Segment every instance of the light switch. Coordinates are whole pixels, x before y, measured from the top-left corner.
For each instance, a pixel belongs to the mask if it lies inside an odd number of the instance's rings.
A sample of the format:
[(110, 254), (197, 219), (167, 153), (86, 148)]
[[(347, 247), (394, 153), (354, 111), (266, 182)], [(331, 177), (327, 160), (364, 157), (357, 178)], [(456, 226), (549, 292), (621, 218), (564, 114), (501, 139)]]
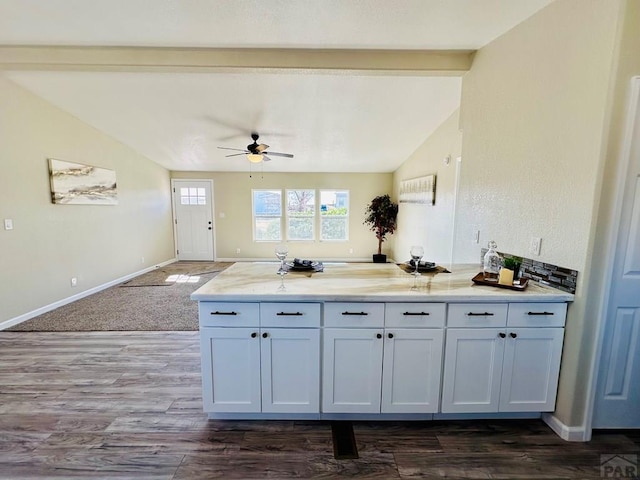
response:
[(4, 226), (5, 230), (12, 230), (13, 228), (13, 223), (12, 219), (4, 219)]

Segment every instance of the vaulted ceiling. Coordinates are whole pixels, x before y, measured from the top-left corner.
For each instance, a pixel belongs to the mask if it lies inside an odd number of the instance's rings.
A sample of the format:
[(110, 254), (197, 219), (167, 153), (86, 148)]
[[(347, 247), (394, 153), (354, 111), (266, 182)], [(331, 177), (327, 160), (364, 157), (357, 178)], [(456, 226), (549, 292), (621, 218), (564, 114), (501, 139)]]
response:
[(553, 1), (549, 0), (259, 0), (46, 0), (0, 0), (0, 70), (6, 77), (171, 170), (247, 171), (247, 160), (242, 156), (224, 157), (231, 152), (215, 147), (243, 148), (251, 142), (250, 133), (256, 130), (273, 151), (294, 153), (294, 159), (276, 157), (264, 166), (267, 171), (343, 172), (393, 172), (459, 105), (462, 76), (471, 64), (474, 52)]

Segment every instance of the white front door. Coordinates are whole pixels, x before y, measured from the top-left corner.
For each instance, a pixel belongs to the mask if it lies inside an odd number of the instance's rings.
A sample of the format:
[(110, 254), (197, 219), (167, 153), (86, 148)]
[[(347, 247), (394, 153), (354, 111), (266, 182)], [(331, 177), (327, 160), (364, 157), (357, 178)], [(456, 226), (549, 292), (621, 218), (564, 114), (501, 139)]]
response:
[(173, 180), (173, 188), (174, 206), (177, 258), (181, 260), (191, 260), (214, 261), (214, 247), (213, 243), (214, 235), (212, 196), (212, 180)]
[(640, 78), (634, 80), (628, 138), (623, 151), (629, 163), (627, 173), (615, 254), (612, 280), (604, 332), (602, 352), (594, 408), (592, 428), (640, 428)]

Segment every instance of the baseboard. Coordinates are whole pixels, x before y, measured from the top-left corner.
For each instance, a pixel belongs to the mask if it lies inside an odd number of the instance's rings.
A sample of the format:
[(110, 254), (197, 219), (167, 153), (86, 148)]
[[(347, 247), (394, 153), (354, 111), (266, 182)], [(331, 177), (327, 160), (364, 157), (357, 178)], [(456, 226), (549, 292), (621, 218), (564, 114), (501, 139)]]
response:
[(551, 413), (542, 413), (542, 420), (561, 438), (566, 441), (585, 442), (589, 440), (586, 430), (582, 426), (576, 427), (567, 426)]
[(131, 279), (137, 276), (154, 270), (160, 267), (176, 262), (178, 258), (174, 258), (166, 261), (116, 279), (81, 292), (72, 296), (68, 297), (13, 318), (4, 321), (0, 323), (0, 331), (21, 323), (35, 317), (93, 294)]

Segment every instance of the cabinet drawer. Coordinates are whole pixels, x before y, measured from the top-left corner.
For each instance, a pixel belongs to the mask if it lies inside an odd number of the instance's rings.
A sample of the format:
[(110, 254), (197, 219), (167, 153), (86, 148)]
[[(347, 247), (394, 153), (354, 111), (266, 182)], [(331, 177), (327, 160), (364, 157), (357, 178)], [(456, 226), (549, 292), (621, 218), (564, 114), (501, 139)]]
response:
[(288, 327), (301, 328), (320, 327), (320, 303), (283, 303), (260, 303), (260, 325), (263, 327)]
[(444, 327), (446, 314), (446, 304), (442, 303), (385, 303), (385, 326), (397, 328), (412, 327), (416, 328), (425, 327)]
[(201, 327), (206, 327), (210, 326), (219, 327), (259, 327), (260, 313), (259, 303), (216, 302), (199, 302), (199, 323)]
[(351, 302), (330, 302), (324, 304), (324, 326), (333, 327), (355, 328), (362, 327), (384, 327), (384, 315), (385, 303)]
[(563, 327), (565, 323), (567, 303), (509, 303), (507, 326), (522, 327)]
[(507, 320), (508, 304), (485, 304), (480, 303), (476, 304), (449, 304), (448, 309), (447, 327), (469, 327), (473, 328), (492, 327), (505, 327)]

